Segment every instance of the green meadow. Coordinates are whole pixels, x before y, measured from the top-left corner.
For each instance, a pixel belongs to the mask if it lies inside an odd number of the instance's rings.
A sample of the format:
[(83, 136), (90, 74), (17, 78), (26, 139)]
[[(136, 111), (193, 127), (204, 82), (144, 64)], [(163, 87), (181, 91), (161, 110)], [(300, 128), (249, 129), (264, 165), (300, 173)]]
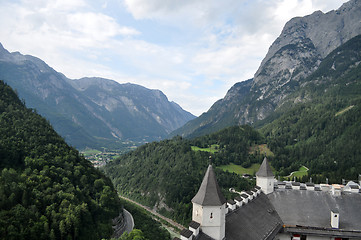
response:
[(260, 164), (254, 164), (250, 167), (249, 168), (245, 168), (240, 165), (237, 165), (232, 163), (228, 165), (222, 165), (217, 168), (224, 170), (222, 171), (226, 171), (239, 174), (240, 175), (247, 174), (251, 175), (255, 174), (258, 170), (260, 166)]
[(218, 152), (219, 148), (219, 145), (215, 144), (211, 145), (210, 147), (206, 148), (202, 148), (195, 146), (191, 146), (191, 149), (194, 151), (203, 151), (213, 153)]

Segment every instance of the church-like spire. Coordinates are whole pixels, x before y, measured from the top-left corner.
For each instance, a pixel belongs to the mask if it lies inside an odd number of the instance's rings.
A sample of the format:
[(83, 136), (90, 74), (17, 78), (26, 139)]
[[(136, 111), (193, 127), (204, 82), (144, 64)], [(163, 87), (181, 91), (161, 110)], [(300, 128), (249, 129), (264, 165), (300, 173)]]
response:
[(256, 172), (256, 176), (261, 177), (274, 177), (274, 175), (272, 171), (268, 161), (266, 157), (265, 157), (257, 173)]
[(226, 200), (222, 193), (218, 184), (216, 178), (212, 165), (210, 164), (203, 179), (202, 183), (197, 193), (193, 199), (192, 200), (193, 203), (196, 203), (202, 206), (222, 206), (225, 202), (226, 204)]

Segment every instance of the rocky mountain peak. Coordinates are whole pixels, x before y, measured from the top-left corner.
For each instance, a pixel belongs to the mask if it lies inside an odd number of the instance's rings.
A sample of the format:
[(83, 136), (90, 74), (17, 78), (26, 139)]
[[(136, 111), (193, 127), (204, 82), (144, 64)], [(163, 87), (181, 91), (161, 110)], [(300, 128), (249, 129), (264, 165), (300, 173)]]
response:
[(361, 0), (352, 0), (342, 5), (339, 9), (325, 13), (318, 11), (304, 17), (295, 17), (286, 23), (279, 37), (273, 42), (255, 74), (253, 80), (244, 84), (237, 83), (230, 89), (225, 97), (215, 103), (207, 112), (196, 119), (188, 123), (181, 129), (177, 130), (176, 134), (187, 135), (191, 135), (198, 132), (207, 133), (212, 131), (205, 128), (215, 129), (236, 124), (252, 124), (264, 119), (283, 105), (290, 95), (301, 88), (304, 82), (312, 73), (316, 71), (325, 57), (338, 47), (342, 45), (351, 39), (361, 34)]
[(276, 54), (276, 52), (286, 45), (298, 43), (309, 38), (316, 49), (318, 54), (323, 58), (337, 47), (361, 33), (361, 24), (360, 20), (361, 12), (361, 1), (357, 0), (352, 0), (344, 4), (337, 10), (333, 10), (327, 13), (323, 13), (322, 11), (317, 11), (310, 15), (303, 17), (296, 17), (287, 22), (279, 36), (270, 47), (268, 52), (255, 75), (255, 82), (257, 82), (257, 77), (262, 70), (267, 61)]

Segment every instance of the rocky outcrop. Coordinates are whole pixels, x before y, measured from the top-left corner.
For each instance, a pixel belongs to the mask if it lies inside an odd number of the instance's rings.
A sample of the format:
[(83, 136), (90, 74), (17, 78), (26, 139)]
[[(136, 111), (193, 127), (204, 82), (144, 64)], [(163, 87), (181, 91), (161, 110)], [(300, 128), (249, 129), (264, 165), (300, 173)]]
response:
[(230, 89), (225, 97), (214, 104), (209, 111), (198, 118), (188, 123), (183, 127), (175, 132), (175, 134), (195, 136), (205, 133), (209, 133), (222, 127), (230, 126), (232, 124), (253, 124), (264, 119), (277, 109), (284, 105), (286, 99), (294, 92), (298, 90), (302, 87), (301, 82), (313, 73), (318, 67), (323, 59), (335, 49), (357, 35), (361, 34), (361, 0), (352, 0), (342, 5), (338, 10), (325, 13), (319, 11), (307, 16), (294, 18), (289, 21), (285, 26), (279, 37), (274, 41), (256, 73), (251, 83), (246, 87), (237, 83)]

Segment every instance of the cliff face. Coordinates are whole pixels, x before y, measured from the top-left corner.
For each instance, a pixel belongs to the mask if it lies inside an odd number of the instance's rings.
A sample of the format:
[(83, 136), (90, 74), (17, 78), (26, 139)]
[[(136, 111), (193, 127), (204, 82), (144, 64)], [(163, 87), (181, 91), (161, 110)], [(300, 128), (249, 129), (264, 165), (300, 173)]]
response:
[[(287, 23), (279, 37), (275, 40), (254, 76), (254, 82), (251, 90), (255, 93), (256, 100), (268, 99), (269, 102), (264, 110), (277, 108), (282, 101), (289, 93), (293, 91), (292, 86), (297, 85), (300, 79), (304, 79), (317, 69), (322, 60), (335, 49), (354, 37), (361, 33), (361, 2), (357, 0), (353, 0), (343, 4), (337, 11), (331, 11), (325, 14), (320, 11), (315, 12), (309, 16), (294, 18)], [(251, 122), (263, 119), (264, 114), (258, 113), (255, 119), (249, 119), (244, 123)]]
[(361, 1), (357, 0), (351, 0), (341, 6), (338, 10), (325, 13), (318, 11), (308, 16), (293, 18), (286, 24), (279, 37), (274, 41), (256, 73), (253, 79), (242, 85), (238, 83), (232, 87), (224, 98), (218, 101), (205, 113), (198, 118), (189, 122), (184, 126), (173, 133), (185, 136), (194, 136), (215, 131), (222, 127), (238, 124), (254, 124), (264, 119), (284, 104), (287, 98), (293, 93), (302, 89), (302, 81), (312, 74), (317, 69), (324, 58), (335, 49), (357, 35), (361, 34)]

